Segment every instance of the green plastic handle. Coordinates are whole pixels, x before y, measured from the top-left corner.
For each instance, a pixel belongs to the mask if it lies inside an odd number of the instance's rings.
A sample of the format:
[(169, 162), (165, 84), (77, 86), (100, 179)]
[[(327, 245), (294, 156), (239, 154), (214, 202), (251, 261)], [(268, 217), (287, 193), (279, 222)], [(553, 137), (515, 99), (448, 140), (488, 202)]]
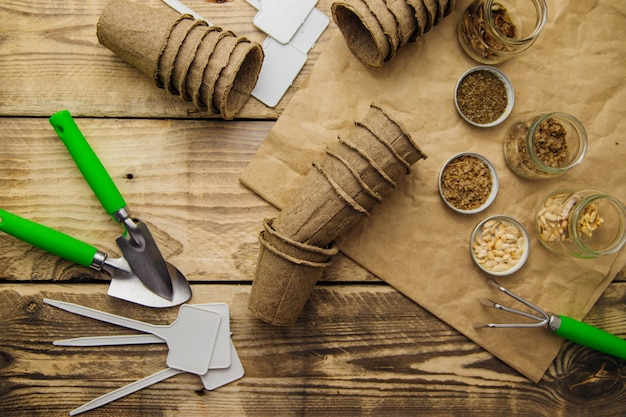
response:
[(72, 237), (47, 227), (0, 209), (0, 230), (32, 245), (68, 260), (89, 268), (98, 249)]
[(622, 359), (626, 359), (626, 340), (620, 338), (614, 335), (595, 327), (565, 316), (559, 316), (561, 320), (561, 325), (554, 333), (567, 339), (598, 351), (610, 354)]
[(49, 121), (62, 141), (65, 145), (82, 174), (108, 214), (111, 215), (127, 205), (126, 204), (121, 194), (103, 165), (79, 129), (68, 110), (63, 110), (56, 113), (49, 118)]

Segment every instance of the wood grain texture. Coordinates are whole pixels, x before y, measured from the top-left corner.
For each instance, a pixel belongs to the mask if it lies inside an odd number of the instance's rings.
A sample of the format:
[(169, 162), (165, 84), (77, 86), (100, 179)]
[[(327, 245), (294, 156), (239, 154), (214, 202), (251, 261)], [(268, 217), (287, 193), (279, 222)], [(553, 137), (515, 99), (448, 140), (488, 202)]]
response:
[[(239, 183), (239, 175), (271, 127), (271, 122), (227, 122), (223, 121), (77, 118), (77, 124), (119, 188), (133, 214), (147, 223), (165, 257), (176, 266), (192, 281), (249, 281), (253, 278), (258, 250), (258, 236), (264, 218), (275, 216), (278, 211)], [(0, 159), (0, 208), (69, 234), (115, 256), (121, 255), (114, 241), (123, 230), (107, 216), (62, 143), (45, 118), (3, 118), (3, 125), (7, 136)], [(0, 278), (11, 280), (79, 280), (108, 277), (107, 273), (101, 273), (67, 262), (0, 232)], [(343, 256), (327, 275), (329, 280), (374, 280), (373, 276)], [(341, 273), (346, 267), (352, 269), (350, 274)]]
[[(412, 416), (419, 415), (496, 416), (505, 415), (528, 416), (621, 416), (626, 406), (623, 377), (626, 363), (567, 342), (542, 382), (535, 385), (397, 292), (383, 285), (318, 286), (296, 326), (287, 329), (270, 326), (251, 317), (246, 308), (250, 287), (246, 285), (194, 285), (193, 303), (226, 302), (230, 306), (233, 340), (246, 372), (244, 379), (210, 392), (204, 390), (199, 379), (192, 375), (179, 375), (92, 412), (89, 416), (151, 416), (205, 415), (260, 416), (281, 415)], [(102, 284), (69, 285), (0, 285), (0, 315), (5, 333), (0, 344), (0, 414), (14, 417), (29, 416), (61, 416), (82, 403), (164, 368), (166, 349), (163, 345), (84, 348), (69, 348), (50, 345), (53, 340), (84, 335), (128, 334), (133, 332), (55, 309), (42, 303), (43, 296), (77, 303), (163, 325), (176, 318), (176, 309), (157, 314), (154, 310), (105, 297)], [(626, 337), (626, 323), (622, 320), (605, 319), (626, 314), (626, 284), (613, 285), (586, 318), (589, 323), (603, 323), (607, 330)]]
[[(55, 112), (67, 107), (110, 173), (134, 214), (147, 222), (166, 257), (192, 281), (194, 295), (190, 303), (226, 302), (230, 308), (233, 339), (246, 371), (245, 378), (211, 392), (204, 390), (197, 375), (179, 375), (90, 413), (85, 416), (346, 416), (603, 416), (614, 417), (626, 415), (625, 362), (566, 341), (541, 383), (534, 384), (346, 257), (338, 255), (313, 293), (295, 327), (279, 328), (254, 319), (246, 309), (258, 251), (257, 233), (262, 229), (262, 220), (278, 211), (239, 183), (239, 176), (299, 86), (303, 85), (324, 43), (336, 29), (332, 22), (289, 92), (274, 110), (251, 98), (234, 122), (217, 120), (155, 86), (148, 78), (98, 43), (94, 27), (107, 0), (32, 1), (6, 0), (0, 2), (0, 116), (4, 133), (0, 142), (0, 207), (58, 229), (118, 255), (114, 240), (122, 230), (106, 215), (46, 119)], [(65, 348), (51, 345), (53, 340), (86, 335), (111, 335), (130, 331), (60, 311), (42, 303), (43, 297), (56, 298), (159, 324), (172, 322), (178, 309), (150, 309), (106, 296), (106, 275), (66, 262), (0, 232), (0, 417), (63, 416), (80, 404), (164, 368), (167, 348), (157, 345), (139, 347)], [(216, 24), (259, 41), (265, 37), (251, 25), (255, 10), (242, 0), (218, 4), (201, 0), (183, 2)], [(626, 338), (626, 274), (622, 271), (584, 321)], [(320, 0), (317, 6), (329, 16), (331, 0)], [(159, 0), (134, 0), (157, 7), (167, 7)]]
[[(101, 11), (109, 0), (71, 0), (62, 2), (5, 0), (0, 5), (0, 102), (0, 116), (47, 116), (62, 108), (69, 108), (76, 116), (210, 118), (215, 117), (163, 89), (157, 88), (153, 81), (100, 44), (96, 36), (96, 25)], [(185, 4), (214, 24), (261, 43), (266, 36), (251, 23), (257, 11), (243, 0), (215, 3), (198, 0), (187, 0)], [(276, 119), (297, 89), (306, 79), (321, 48), (314, 47), (305, 66), (286, 95), (275, 108), (269, 108), (252, 96), (238, 115), (237, 118)], [(140, 3), (155, 7), (169, 7), (159, 0), (134, 0)], [(331, 0), (321, 0), (317, 7), (329, 16)], [(317, 44), (322, 45), (334, 29), (331, 25)]]

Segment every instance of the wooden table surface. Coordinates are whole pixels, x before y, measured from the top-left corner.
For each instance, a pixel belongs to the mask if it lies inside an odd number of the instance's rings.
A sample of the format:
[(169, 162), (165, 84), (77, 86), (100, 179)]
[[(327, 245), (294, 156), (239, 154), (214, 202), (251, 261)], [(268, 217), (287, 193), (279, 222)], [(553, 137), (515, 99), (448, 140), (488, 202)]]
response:
[[(92, 416), (327, 415), (582, 416), (621, 416), (626, 414), (626, 362), (566, 341), (541, 383), (533, 384), (493, 356), (341, 254), (317, 286), (295, 327), (275, 328), (252, 317), (246, 308), (259, 250), (257, 238), (264, 218), (274, 216), (278, 211), (239, 183), (239, 176), (299, 86), (303, 84), (324, 43), (335, 29), (333, 22), (310, 54), (308, 63), (280, 104), (271, 110), (252, 97), (235, 120), (227, 121), (212, 117), (153, 85), (151, 81), (98, 43), (94, 27), (107, 0), (28, 1), (4, 0), (0, 5), (0, 114), (3, 130), (0, 152), (0, 207), (65, 232), (109, 252), (116, 253), (115, 239), (121, 230), (105, 214), (46, 119), (56, 111), (68, 109), (117, 184), (134, 214), (147, 222), (167, 259), (181, 269), (193, 286), (192, 303), (225, 302), (230, 306), (232, 337), (246, 373), (242, 379), (213, 391), (205, 391), (198, 376), (181, 374), (86, 414)], [(0, 416), (62, 416), (85, 402), (164, 368), (167, 349), (161, 345), (84, 348), (53, 347), (53, 339), (120, 333), (119, 328), (59, 311), (42, 303), (44, 297), (64, 300), (162, 325), (173, 321), (178, 309), (150, 309), (106, 296), (107, 276), (58, 258), (0, 233)], [(203, 0), (188, 0), (186, 4), (217, 25), (262, 42), (264, 36), (251, 23), (256, 11), (243, 0), (216, 3)], [(626, 278), (623, 270), (584, 320), (626, 338)], [(331, 0), (321, 0), (317, 6), (329, 16)], [(158, 0), (139, 1), (157, 7), (166, 7)]]

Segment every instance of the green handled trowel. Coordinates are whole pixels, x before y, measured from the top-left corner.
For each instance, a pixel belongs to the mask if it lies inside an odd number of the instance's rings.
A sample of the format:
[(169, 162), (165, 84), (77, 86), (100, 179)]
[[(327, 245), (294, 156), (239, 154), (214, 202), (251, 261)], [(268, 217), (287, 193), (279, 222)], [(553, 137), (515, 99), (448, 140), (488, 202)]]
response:
[(99, 271), (103, 270), (109, 273), (112, 277), (107, 294), (111, 296), (150, 307), (172, 307), (186, 302), (191, 297), (191, 291), (187, 282), (180, 273), (174, 275), (173, 286), (174, 290), (172, 300), (165, 299), (150, 291), (146, 288), (133, 272), (124, 257), (116, 258), (111, 257), (91, 245), (63, 233), (1, 209), (0, 210), (0, 231), (4, 232), (37, 247), (70, 261)]
[(173, 281), (188, 283), (178, 270), (165, 261), (153, 237), (144, 222), (132, 218), (121, 194), (101, 162), (82, 134), (71, 115), (66, 109), (51, 116), (49, 120), (54, 129), (65, 145), (82, 174), (108, 214), (112, 216), (115, 221), (124, 225), (124, 233), (116, 241), (133, 272), (148, 289), (158, 295), (168, 300), (173, 300), (176, 288), (172, 285)]

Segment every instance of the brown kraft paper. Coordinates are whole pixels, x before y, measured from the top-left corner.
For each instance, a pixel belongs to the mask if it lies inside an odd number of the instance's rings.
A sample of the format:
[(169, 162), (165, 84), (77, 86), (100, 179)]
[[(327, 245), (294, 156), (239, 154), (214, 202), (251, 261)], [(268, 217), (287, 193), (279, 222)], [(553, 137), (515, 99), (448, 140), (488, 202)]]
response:
[[(500, 280), (502, 284), (546, 310), (582, 320), (626, 262), (626, 250), (608, 257), (585, 260), (554, 255), (538, 243), (533, 225), (535, 207), (546, 194), (559, 188), (601, 188), (622, 201), (626, 201), (626, 171), (624, 167), (626, 119), (626, 73), (623, 66), (626, 59), (626, 3), (610, 1), (548, 0), (549, 17), (544, 31), (526, 53), (497, 66), (510, 77), (516, 93), (512, 115), (501, 125), (486, 129), (472, 127), (458, 116), (452, 100), (455, 83), (465, 70), (478, 64), (464, 54), (456, 38), (456, 22), (469, 1), (458, 2), (449, 17), (441, 21), (437, 30), (404, 47), (405, 51), (376, 72), (366, 68), (350, 51), (338, 30), (324, 46), (306, 84), (296, 93), (242, 175), (241, 181), (275, 206), (283, 208), (308, 171), (312, 161), (323, 159), (326, 149), (366, 111), (372, 101), (394, 111), (428, 156), (411, 175), (403, 177), (381, 205), (375, 205), (368, 219), (337, 240), (342, 251), (376, 275), (531, 380), (539, 381), (559, 350), (563, 339), (542, 329), (475, 329), (474, 322), (506, 322), (516, 318), (484, 306), (477, 300), (484, 298), (520, 307), (486, 283), (487, 277), (471, 262), (468, 246), (469, 234), (478, 221), (491, 214), (508, 214), (521, 221), (531, 235), (529, 262), (516, 274)], [(563, 111), (574, 115), (584, 124), (590, 143), (584, 162), (562, 177), (544, 181), (526, 181), (509, 171), (503, 156), (503, 139), (508, 126), (534, 112)], [(475, 151), (490, 159), (498, 171), (500, 186), (496, 200), (486, 211), (475, 215), (460, 215), (444, 206), (437, 189), (437, 175), (445, 159), (461, 151)]]

